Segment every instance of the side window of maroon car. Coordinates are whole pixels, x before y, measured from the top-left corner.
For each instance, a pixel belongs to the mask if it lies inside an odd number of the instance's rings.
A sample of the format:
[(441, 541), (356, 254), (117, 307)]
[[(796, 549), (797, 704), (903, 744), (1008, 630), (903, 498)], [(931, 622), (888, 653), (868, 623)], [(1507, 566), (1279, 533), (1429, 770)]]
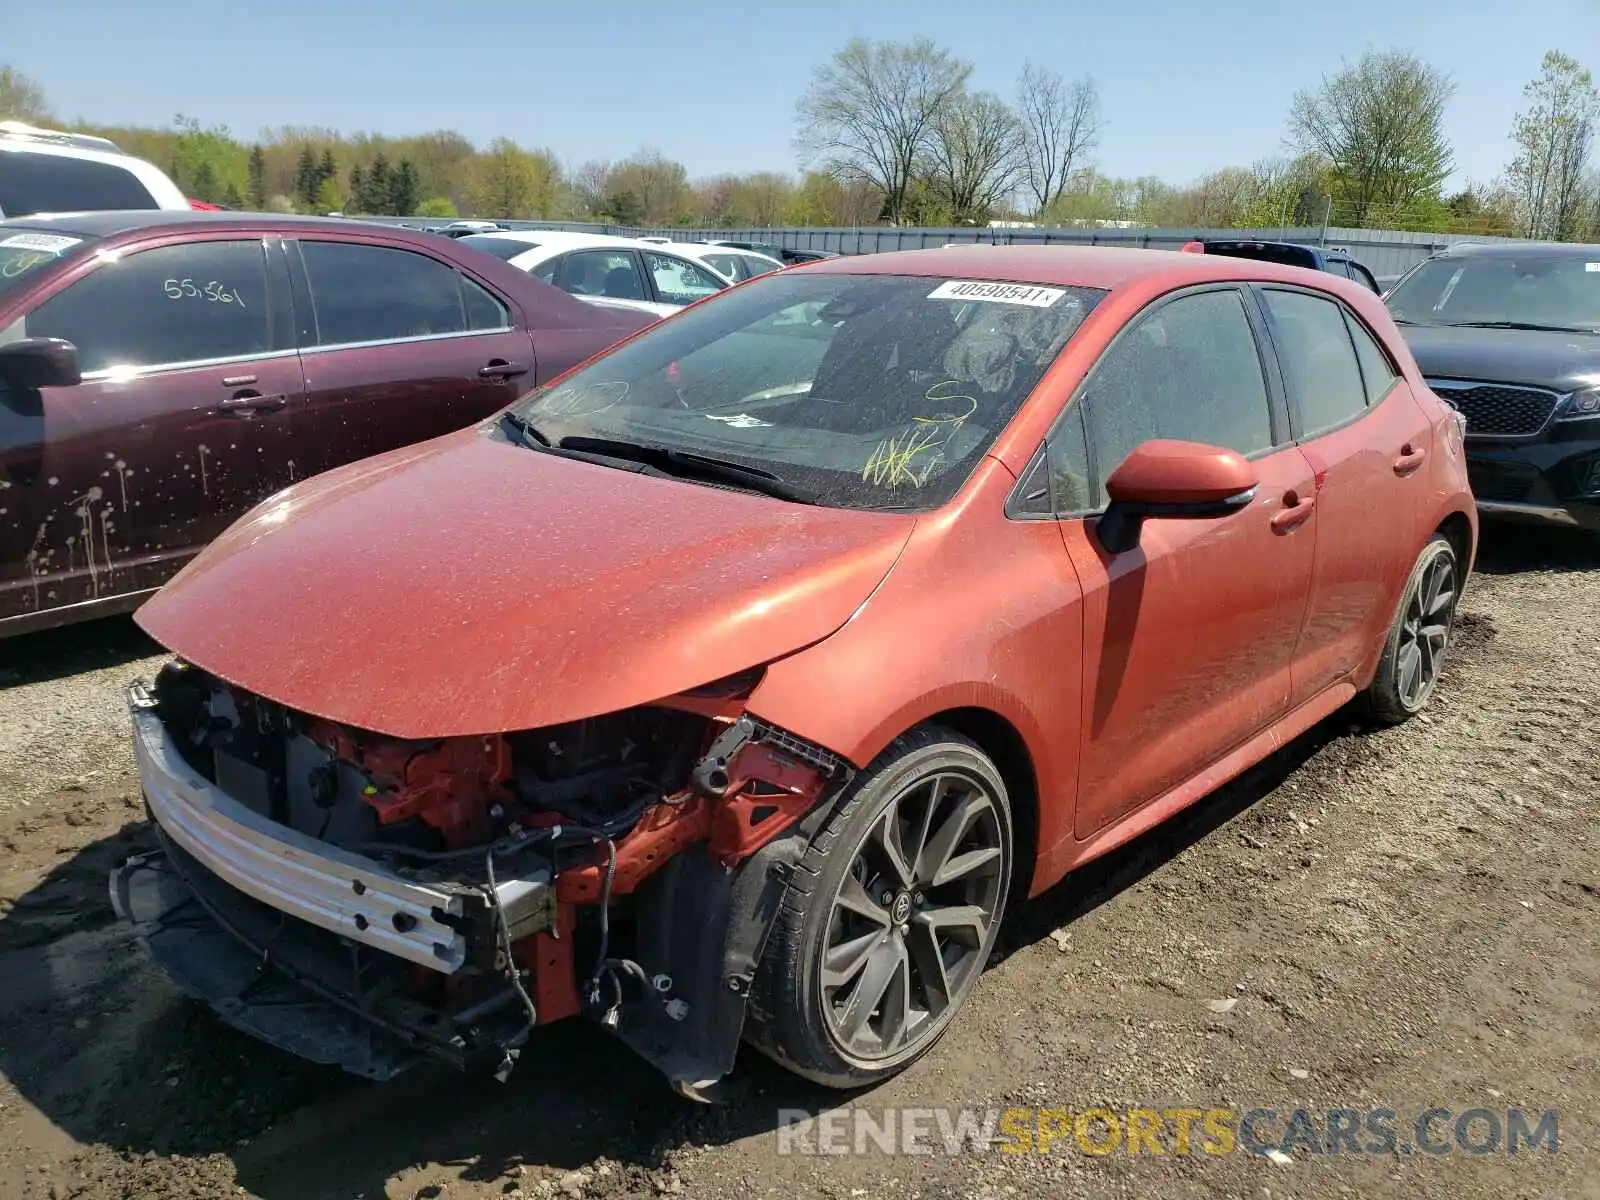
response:
[(258, 239), (191, 243), (150, 249), (107, 261), (30, 312), (24, 318), (24, 336), (64, 338), (77, 346), (80, 370), (87, 373), (118, 367), (161, 367), (219, 359), (252, 357), (274, 349), (262, 243)]
[(500, 301), (449, 265), (421, 253), (378, 245), (302, 240), (301, 252), (309, 281), (316, 325), (315, 345), (334, 346), (507, 329), (510, 316)]

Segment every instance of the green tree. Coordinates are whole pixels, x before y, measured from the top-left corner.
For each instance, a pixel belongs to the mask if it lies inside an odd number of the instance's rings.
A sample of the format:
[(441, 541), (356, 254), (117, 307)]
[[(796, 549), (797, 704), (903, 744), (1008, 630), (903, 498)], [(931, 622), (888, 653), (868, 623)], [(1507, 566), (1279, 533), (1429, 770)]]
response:
[(634, 220), (626, 221), (612, 209), (612, 214), (620, 223), (652, 226), (676, 224), (687, 212), (690, 195), (686, 168), (679, 162), (667, 158), (658, 151), (646, 150), (615, 164), (607, 175), (607, 193), (612, 196), (631, 195), (637, 202), (637, 214)]
[(415, 215), (419, 217), (452, 219), (459, 216), (459, 211), (454, 203), (447, 198), (441, 197), (430, 197), (421, 201), (415, 208)]
[(1367, 225), (1375, 212), (1399, 212), (1416, 208), (1422, 201), (1438, 201), (1441, 185), (1451, 172), (1453, 154), (1443, 128), (1444, 109), (1455, 89), (1447, 75), (1408, 52), (1370, 52), (1314, 88), (1296, 93), (1288, 118), (1292, 141), (1303, 151), (1322, 155), (1332, 163), (1336, 205), (1353, 224)]
[(344, 211), (347, 199), (336, 175), (325, 179), (321, 183), (314, 211), (320, 214), (325, 214)]
[(623, 190), (609, 193), (603, 200), (603, 214), (612, 222), (625, 226), (638, 226), (643, 224), (643, 207), (637, 195), (631, 191)]
[(237, 187), (246, 177), (248, 166), (242, 147), (231, 137), (225, 125), (203, 128), (198, 121), (180, 115), (175, 119), (170, 147), (171, 175), (174, 181), (191, 196), (212, 203), (220, 202), (229, 183)]
[(553, 215), (557, 209), (562, 180), (559, 165), (552, 154), (544, 151), (530, 151), (505, 138), (494, 141), (480, 158), (473, 190), (473, 203), (476, 211), (490, 218), (540, 218)]
[(402, 159), (391, 179), (389, 211), (393, 216), (413, 216), (419, 197), (419, 182), (417, 170), (409, 159)]
[(227, 208), (237, 210), (245, 208), (245, 198), (235, 183), (229, 182), (225, 189), (221, 203)]
[(252, 208), (259, 211), (265, 208), (267, 195), (265, 154), (261, 146), (257, 144), (251, 148), (248, 167), (248, 190), (249, 202)]
[(808, 165), (814, 162), (843, 180), (860, 179), (871, 183), (885, 196), (885, 211), (892, 223), (902, 220), (911, 183), (927, 150), (938, 114), (965, 89), (972, 67), (924, 38), (905, 43), (868, 41), (857, 37), (814, 71), (811, 85), (798, 101), (796, 147)]
[(303, 146), (298, 159), (295, 175), (295, 195), (301, 208), (308, 211), (315, 207), (320, 181), (317, 168), (317, 158), (310, 144)]
[(369, 212), (367, 184), (366, 177), (359, 164), (352, 166), (349, 176), (348, 196), (347, 207), (350, 212), (364, 214)]
[(331, 180), (337, 180), (338, 170), (333, 151), (330, 147), (325, 147), (319, 160), (316, 172), (317, 186), (319, 196), (326, 183)]
[(1518, 199), (1522, 217), (1520, 233), (1532, 238), (1575, 240), (1586, 232), (1591, 201), (1588, 174), (1596, 125), (1600, 118), (1600, 95), (1589, 72), (1570, 56), (1552, 50), (1543, 57), (1541, 74), (1523, 89), (1530, 106), (1517, 114), (1511, 136), (1519, 151), (1507, 171), (1508, 180)]
[(392, 200), (392, 174), (388, 158), (380, 151), (375, 155), (367, 170), (365, 191), (360, 210), (371, 214), (392, 215), (389, 211)]
[(202, 160), (198, 166), (189, 172), (180, 171), (175, 167), (173, 174), (175, 180), (182, 179), (186, 181), (183, 186), (194, 198), (210, 203), (218, 202), (222, 192), (210, 162)]

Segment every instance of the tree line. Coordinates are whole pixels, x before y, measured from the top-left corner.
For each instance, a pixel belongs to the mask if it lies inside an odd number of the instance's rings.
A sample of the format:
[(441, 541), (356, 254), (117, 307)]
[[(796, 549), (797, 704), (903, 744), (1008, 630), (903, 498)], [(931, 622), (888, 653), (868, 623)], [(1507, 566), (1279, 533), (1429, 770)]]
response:
[[(76, 124), (162, 166), (192, 197), (237, 208), (321, 213), (594, 220), (626, 225), (726, 227), (984, 224), (992, 220), (1192, 227), (1260, 227), (1322, 224), (1600, 241), (1600, 171), (1594, 146), (1600, 96), (1589, 69), (1562, 51), (1547, 53), (1510, 131), (1516, 154), (1496, 179), (1447, 190), (1455, 159), (1443, 123), (1456, 91), (1450, 75), (1407, 50), (1371, 51), (1296, 94), (1284, 116), (1283, 153), (1178, 184), (1153, 176), (1120, 179), (1101, 172), (1094, 161), (1106, 128), (1097, 83), (1024, 62), (1010, 96), (971, 88), (972, 65), (928, 39), (876, 42), (856, 38), (818, 65), (795, 111), (798, 173), (771, 171), (691, 179), (684, 165), (650, 148), (620, 160), (565, 164), (551, 151), (500, 138), (481, 148), (449, 129), (400, 138), (291, 125), (264, 131), (252, 141), (181, 115), (163, 129)], [(16, 69), (0, 66), (0, 118), (61, 125), (39, 86)]]

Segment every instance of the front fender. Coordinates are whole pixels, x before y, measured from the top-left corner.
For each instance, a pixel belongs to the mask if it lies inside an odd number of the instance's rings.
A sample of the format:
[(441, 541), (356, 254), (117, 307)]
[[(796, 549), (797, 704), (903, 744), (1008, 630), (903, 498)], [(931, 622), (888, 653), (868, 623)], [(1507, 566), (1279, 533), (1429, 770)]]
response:
[[(852, 620), (823, 641), (770, 665), (747, 708), (754, 715), (827, 748), (862, 768), (904, 731), (951, 709), (980, 708), (999, 715), (1017, 730), (1030, 757), (1038, 787), (1038, 848), (1044, 853), (1072, 834), (1081, 715), (1082, 603), (1080, 586), (1054, 521), (1007, 521), (996, 499), (991, 520), (971, 511), (938, 514), (921, 522), (891, 574)], [(1034, 891), (1053, 881), (1034, 879)]]

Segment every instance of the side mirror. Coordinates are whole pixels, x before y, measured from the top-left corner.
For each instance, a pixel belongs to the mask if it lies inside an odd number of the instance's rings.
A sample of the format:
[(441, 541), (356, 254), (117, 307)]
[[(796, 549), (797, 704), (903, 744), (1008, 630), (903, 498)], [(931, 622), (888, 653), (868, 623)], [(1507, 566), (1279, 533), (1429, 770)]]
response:
[(1241, 510), (1253, 500), (1260, 482), (1250, 463), (1238, 452), (1204, 444), (1173, 440), (1154, 440), (1138, 445), (1105, 482), (1110, 503), (1096, 525), (1096, 536), (1109, 553), (1123, 553), (1137, 546), (1144, 519), (1150, 518), (1220, 518)]
[(47, 387), (72, 386), (81, 382), (76, 347), (71, 341), (55, 338), (25, 338), (0, 346), (0, 382), (25, 392)]

